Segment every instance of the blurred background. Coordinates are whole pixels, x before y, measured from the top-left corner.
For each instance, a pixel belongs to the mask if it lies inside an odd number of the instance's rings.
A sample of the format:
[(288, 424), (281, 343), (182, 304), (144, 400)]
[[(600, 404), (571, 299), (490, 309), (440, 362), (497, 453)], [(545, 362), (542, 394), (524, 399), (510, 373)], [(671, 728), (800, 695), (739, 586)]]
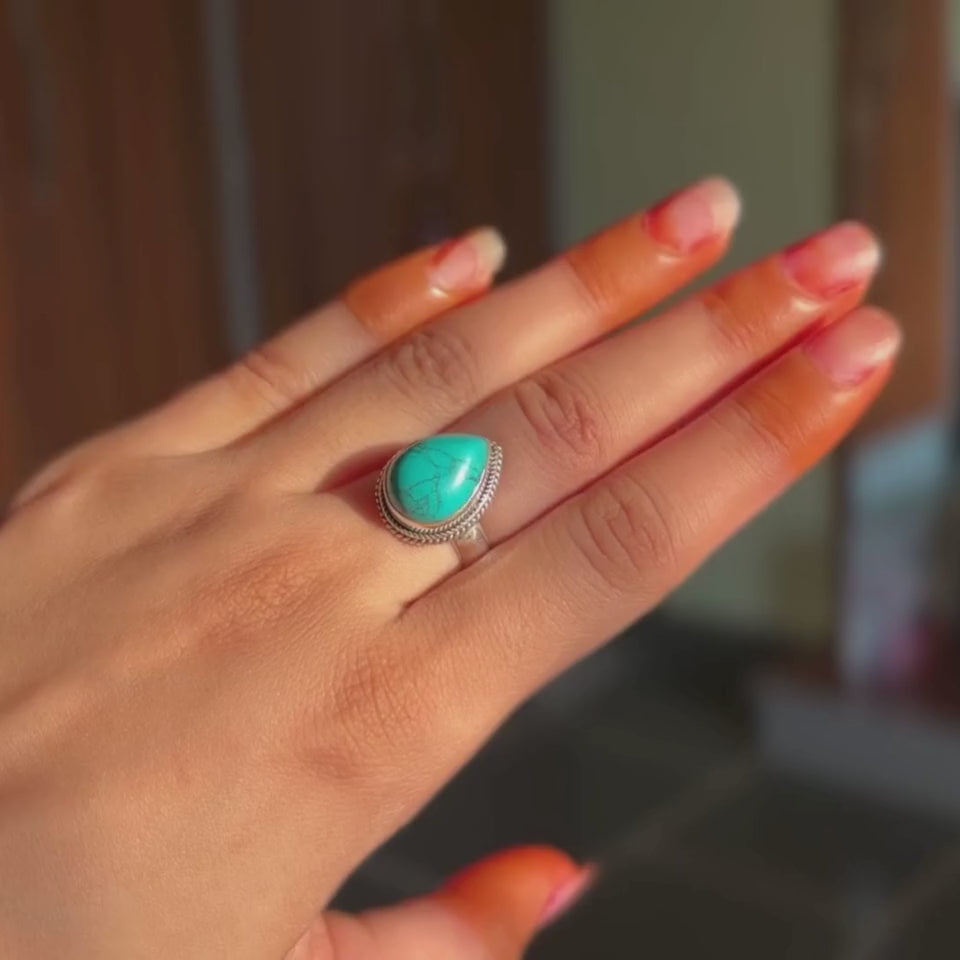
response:
[(657, 612), (524, 707), (466, 771), (404, 832), (363, 866), (340, 894), (341, 906), (364, 906), (421, 891), (472, 858), (512, 842), (553, 842), (604, 867), (594, 892), (532, 948), (533, 958), (837, 958), (841, 960), (953, 960), (960, 951), (960, 477), (957, 468), (956, 152), (960, 82), (960, 0), (203, 0), (0, 0), (0, 499), (63, 445), (154, 403), (331, 295), (356, 273), (410, 248), (488, 221), (502, 227), (511, 246), (510, 272), (519, 272), (603, 224), (704, 174), (725, 173), (743, 188), (746, 217), (725, 271), (843, 216), (860, 216), (880, 231), (888, 256), (875, 298), (900, 316), (908, 333), (903, 360), (890, 388), (856, 437), (722, 550)]

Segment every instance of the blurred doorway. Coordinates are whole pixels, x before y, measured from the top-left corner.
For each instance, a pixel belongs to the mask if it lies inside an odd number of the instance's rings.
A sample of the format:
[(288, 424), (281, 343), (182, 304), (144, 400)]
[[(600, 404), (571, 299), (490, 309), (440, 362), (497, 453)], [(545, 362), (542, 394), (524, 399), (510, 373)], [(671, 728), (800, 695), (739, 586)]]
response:
[(934, 0), (923, 2), (844, 0), (839, 7), (841, 161), (838, 182), (841, 213), (872, 223), (885, 243), (886, 259), (871, 298), (901, 319), (906, 344), (893, 379), (838, 460), (836, 525), (837, 559), (835, 629), (824, 655), (806, 663), (786, 682), (776, 681), (761, 692), (759, 733), (769, 759), (775, 764), (883, 799), (960, 818), (960, 633), (960, 476), (957, 469), (958, 314), (956, 296), (958, 144), (958, 35), (960, 4)]

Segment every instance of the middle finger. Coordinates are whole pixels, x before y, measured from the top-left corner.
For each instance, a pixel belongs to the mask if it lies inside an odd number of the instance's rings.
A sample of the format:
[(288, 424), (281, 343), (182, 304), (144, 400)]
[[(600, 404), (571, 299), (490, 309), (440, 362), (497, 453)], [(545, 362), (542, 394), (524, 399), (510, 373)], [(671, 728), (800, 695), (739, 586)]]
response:
[(540, 269), (432, 323), (335, 383), (253, 442), (253, 455), (278, 482), (294, 490), (313, 489), (341, 483), (374, 465), (386, 449), (402, 446), (423, 435), (435, 432), (497, 390), (579, 348), (655, 305), (717, 261), (725, 250), (739, 214), (738, 195), (726, 181), (712, 178), (686, 189), (645, 214), (634, 215), (592, 237)]

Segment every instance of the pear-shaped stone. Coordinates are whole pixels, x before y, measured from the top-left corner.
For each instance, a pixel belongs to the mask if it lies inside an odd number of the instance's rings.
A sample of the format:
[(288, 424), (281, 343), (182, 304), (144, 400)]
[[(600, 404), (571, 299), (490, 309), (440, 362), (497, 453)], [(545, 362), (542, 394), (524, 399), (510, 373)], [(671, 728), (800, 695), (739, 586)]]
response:
[(421, 524), (438, 524), (449, 520), (466, 506), (482, 481), (490, 455), (490, 442), (483, 437), (463, 434), (438, 434), (412, 445), (402, 452), (392, 466), (388, 480), (388, 490), (391, 501), (407, 518)]

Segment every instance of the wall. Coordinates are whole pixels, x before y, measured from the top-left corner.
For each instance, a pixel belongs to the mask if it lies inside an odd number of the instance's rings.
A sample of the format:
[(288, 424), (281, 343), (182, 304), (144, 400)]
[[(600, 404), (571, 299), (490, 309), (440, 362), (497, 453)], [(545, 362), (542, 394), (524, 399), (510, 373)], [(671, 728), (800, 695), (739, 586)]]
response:
[[(556, 245), (564, 244), (694, 178), (719, 171), (740, 185), (745, 199), (745, 220), (725, 270), (742, 264), (829, 222), (833, 211), (835, 156), (833, 5), (829, 0), (642, 0), (555, 0), (551, 5), (555, 178), (553, 200)], [(667, 603), (676, 616), (811, 642), (826, 635), (831, 621), (831, 480), (828, 466), (813, 472), (712, 559)]]

